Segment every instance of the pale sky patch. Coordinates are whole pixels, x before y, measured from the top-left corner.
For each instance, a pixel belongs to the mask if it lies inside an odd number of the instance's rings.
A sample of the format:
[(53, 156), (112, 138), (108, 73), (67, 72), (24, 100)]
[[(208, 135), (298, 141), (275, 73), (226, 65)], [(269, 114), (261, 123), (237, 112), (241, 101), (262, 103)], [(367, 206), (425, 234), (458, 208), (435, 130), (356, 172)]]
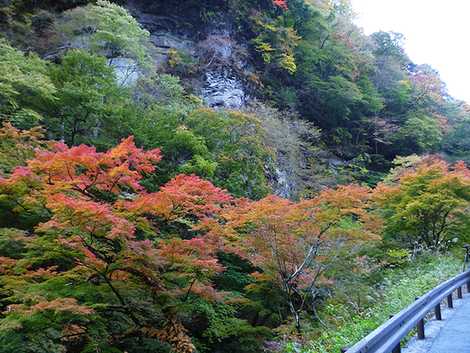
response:
[(464, 100), (470, 103), (470, 0), (352, 0), (353, 7), (357, 15), (356, 23), (363, 28), (367, 35), (380, 30), (400, 32), (406, 37), (405, 48), (411, 60), (418, 64), (429, 64), (440, 72), (441, 78), (446, 82), (449, 93), (456, 98)]

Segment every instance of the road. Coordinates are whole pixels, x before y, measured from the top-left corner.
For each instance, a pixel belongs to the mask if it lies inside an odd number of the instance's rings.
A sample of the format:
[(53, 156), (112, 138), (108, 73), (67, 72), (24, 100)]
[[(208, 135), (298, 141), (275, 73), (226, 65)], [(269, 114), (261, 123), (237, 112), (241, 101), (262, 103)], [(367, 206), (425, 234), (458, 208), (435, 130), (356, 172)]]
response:
[(451, 318), (447, 320), (437, 336), (434, 340), (428, 353), (470, 353), (470, 296), (467, 295), (460, 306), (456, 310), (455, 314)]
[(434, 319), (430, 321), (426, 324), (426, 340), (420, 340), (413, 338), (402, 351), (405, 353), (470, 353), (470, 294), (465, 293), (463, 299), (458, 299), (454, 297), (454, 309), (445, 308), (442, 313), (443, 321), (438, 321)]

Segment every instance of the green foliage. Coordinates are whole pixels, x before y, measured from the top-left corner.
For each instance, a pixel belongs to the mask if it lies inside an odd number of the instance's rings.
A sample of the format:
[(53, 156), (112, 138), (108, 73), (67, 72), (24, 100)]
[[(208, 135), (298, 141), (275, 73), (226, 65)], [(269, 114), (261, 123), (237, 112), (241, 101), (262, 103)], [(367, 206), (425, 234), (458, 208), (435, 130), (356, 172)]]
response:
[(218, 112), (206, 109), (197, 109), (188, 113), (181, 109), (163, 109), (159, 106), (155, 106), (136, 121), (132, 123), (131, 130), (138, 141), (148, 148), (160, 146), (165, 156), (161, 166), (162, 176), (158, 183), (162, 183), (178, 173), (193, 173), (207, 178), (237, 196), (247, 196), (253, 198), (260, 198), (266, 195), (269, 189), (265, 168), (269, 164), (270, 152), (263, 144), (263, 132), (258, 120), (248, 115), (234, 112)]
[(443, 143), (443, 147), (446, 152), (451, 155), (452, 159), (456, 160), (460, 159), (465, 161), (466, 163), (470, 162), (470, 142), (468, 138), (470, 131), (470, 119), (464, 119), (456, 124), (452, 129), (449, 134), (444, 137)]
[(141, 27), (139, 23), (124, 8), (105, 0), (100, 0), (95, 4), (90, 4), (84, 7), (78, 7), (66, 12), (62, 21), (59, 25), (59, 31), (67, 35), (68, 39), (81, 43), (81, 47), (88, 48), (92, 53), (102, 55), (112, 59), (113, 58), (122, 57), (134, 60), (142, 68), (150, 66), (149, 47), (149, 33)]
[[(63, 328), (69, 323), (73, 323), (78, 326), (88, 320), (79, 315), (50, 308), (49, 310), (39, 313), (35, 313), (29, 316), (13, 315), (3, 321), (0, 327), (0, 341), (1, 345), (0, 352), (8, 352), (15, 351), (27, 353), (31, 353), (35, 352), (42, 353), (61, 353), (65, 352), (65, 347), (60, 342), (64, 334)], [(19, 332), (15, 332), (15, 328), (20, 328), (29, 333), (25, 334)], [(56, 302), (55, 305), (60, 305), (60, 302)]]
[(254, 327), (245, 320), (234, 317), (236, 313), (236, 306), (221, 304), (212, 304), (200, 301), (191, 303), (191, 309), (196, 316), (207, 321), (204, 331), (198, 340), (199, 344), (197, 346), (199, 352), (208, 352), (221, 351), (235, 353), (252, 353), (259, 352), (265, 339), (272, 337), (271, 331), (267, 328), (262, 326)]
[(34, 151), (36, 148), (44, 146), (44, 144), (41, 140), (43, 136), (43, 132), (40, 128), (36, 128), (29, 130), (20, 131), (8, 123), (5, 123), (3, 127), (0, 130), (0, 177), (10, 175), (16, 167), (25, 165), (28, 159), (32, 158), (34, 155)]
[(416, 300), (414, 299), (420, 296), (440, 283), (457, 274), (460, 270), (460, 262), (451, 257), (442, 256), (438, 258), (431, 256), (414, 261), (406, 267), (387, 271), (384, 275), (384, 279), (370, 292), (362, 295), (373, 295), (373, 301), (367, 306), (352, 307), (341, 303), (335, 303), (334, 298), (325, 306), (321, 314), (322, 318), (327, 320), (328, 329), (319, 328), (317, 332), (318, 336), (313, 333), (311, 343), (307, 344), (302, 351), (306, 353), (321, 353), (336, 352), (345, 347), (350, 346), (364, 337), (373, 330), (389, 319), (389, 316), (395, 314)]
[(408, 250), (404, 249), (389, 249), (386, 255), (386, 260), (389, 265), (389, 266), (393, 267), (397, 266), (401, 266), (405, 264), (409, 261), (410, 257), (410, 253)]
[(218, 275), (215, 281), (217, 287), (223, 290), (229, 290), (235, 292), (243, 292), (246, 286), (252, 283), (254, 281), (250, 275), (254, 270), (251, 264), (247, 261), (233, 254), (225, 253), (220, 253), (218, 256), (219, 260), (226, 269), (224, 272)]
[(154, 75), (141, 77), (137, 82), (134, 94), (136, 103), (145, 108), (150, 108), (156, 104), (167, 107), (170, 109), (190, 109), (194, 106), (197, 106), (197, 97), (193, 97), (187, 96), (186, 92), (181, 84), (181, 80), (177, 77), (168, 74)]
[(374, 186), (378, 183), (384, 179), (384, 173), (380, 171), (375, 171), (370, 169), (372, 165), (374, 165), (373, 155), (370, 155), (366, 153), (362, 153), (348, 162), (348, 164), (340, 168), (344, 177), (345, 182), (353, 180), (359, 182), (363, 183), (370, 186)]
[(470, 186), (468, 178), (468, 170), (462, 163), (451, 167), (442, 162), (425, 159), (409, 170), (405, 170), (399, 177), (398, 181), (390, 186), (383, 185), (376, 190), (378, 203), (385, 220), (385, 236), (402, 246), (418, 251), (422, 248), (437, 250), (448, 249), (453, 243), (466, 241), (469, 217), (467, 210), (470, 199)]
[(48, 110), (47, 108), (55, 98), (56, 88), (48, 77), (47, 63), (34, 54), (26, 55), (20, 51), (12, 47), (4, 40), (0, 39), (0, 121), (5, 121), (7, 118), (20, 128), (29, 128), (38, 124), (41, 119), (41, 115)]
[(255, 31), (258, 35), (252, 40), (255, 50), (261, 55), (262, 59), (265, 64), (273, 64), (286, 71), (291, 75), (295, 73), (297, 69), (296, 63), (294, 55), (294, 50), (300, 38), (292, 27), (282, 25), (284, 20), (280, 17), (274, 20), (260, 13), (258, 16), (254, 16), (252, 20)]
[(0, 228), (0, 256), (4, 257), (8, 257), (13, 259), (17, 259), (21, 258), (25, 251), (26, 247), (24, 242), (24, 238), (26, 234), (18, 229)]
[(105, 58), (79, 50), (70, 50), (62, 59), (61, 64), (51, 67), (51, 77), (58, 90), (54, 115), (47, 119), (47, 125), (56, 138), (64, 139), (69, 144), (77, 144), (92, 141), (97, 145), (99, 136), (104, 132), (116, 127), (116, 122), (112, 119), (118, 120), (120, 112), (119, 110), (125, 103), (127, 93), (117, 85), (114, 72), (108, 65)]
[(260, 326), (256, 327), (247, 324), (240, 320), (235, 319), (228, 323), (232, 325), (229, 328), (229, 333), (219, 344), (215, 345), (215, 350), (234, 353), (256, 353), (263, 349), (263, 342), (273, 336), (272, 331), (265, 327)]
[[(376, 185), (391, 166), (395, 166), (375, 192), (377, 213), (385, 219), (384, 241), (376, 246), (368, 242), (348, 252), (330, 244), (332, 260), (323, 268), (324, 253), (318, 255), (319, 285), (303, 291), (310, 304), (298, 305), (303, 293), (290, 303), (301, 308), (295, 313), (305, 322), (303, 334), (310, 352), (335, 351), (358, 340), (431, 287), (457, 272), (458, 265), (449, 257), (430, 259), (416, 256), (424, 247), (441, 250), (469, 239), (468, 204), (470, 200), (467, 169), (463, 165), (428, 167), (426, 158), (415, 155), (443, 150), (453, 159), (470, 158), (468, 106), (449, 97), (437, 72), (426, 65), (414, 65), (405, 53), (401, 34), (381, 32), (366, 37), (354, 24), (349, 1), (288, 0), (287, 4), (270, 0), (192, 1), (152, 1), (145, 10), (160, 16), (169, 32), (182, 30), (195, 42), (194, 53), (168, 48), (166, 64), (155, 70), (149, 33), (122, 7), (111, 1), (65, 0), (17, 0), (0, 2), (0, 36), (11, 40), (0, 39), (0, 122), (9, 121), (0, 132), (0, 353), (65, 352), (149, 353), (194, 352), (193, 341), (199, 352), (256, 353), (268, 339), (288, 340), (293, 328), (285, 294), (264, 263), (253, 266), (261, 252), (242, 258), (239, 249), (231, 249), (239, 232), (244, 241), (251, 239), (254, 223), (234, 224), (231, 234), (228, 230), (236, 211), (248, 206), (251, 201), (234, 199), (191, 174), (205, 178), (236, 195), (260, 200), (273, 190), (295, 199), (310, 196), (339, 181)], [(193, 93), (200, 91), (205, 66), (219, 70), (231, 65), (254, 101), (240, 112), (208, 109)], [(45, 182), (59, 189), (40, 189), (42, 175), (31, 179), (25, 166), (38, 149), (67, 149), (73, 169), (50, 161), (52, 174), (68, 171), (79, 179)], [(109, 159), (85, 165), (91, 156), (133, 133), (138, 146), (162, 149), (163, 159), (157, 168), (138, 168), (133, 150), (117, 149)], [(233, 58), (221, 61), (204, 54), (203, 34), (218, 26), (221, 17), (233, 28), (229, 40)], [(51, 205), (51, 195), (82, 196), (97, 207), (85, 211)], [(122, 239), (106, 238), (109, 224), (91, 231), (90, 223), (106, 220), (131, 222)], [(347, 216), (334, 225), (336, 233), (361, 233), (358, 220)], [(94, 146), (71, 149), (43, 142), (41, 123), (48, 137), (74, 146), (85, 142)], [(204, 197), (208, 191), (222, 194), (224, 205), (212, 205)], [(91, 253), (66, 245), (77, 234)], [(127, 163), (114, 170), (107, 163), (129, 156)], [(197, 228), (200, 212), (205, 214), (207, 223)], [(297, 342), (286, 345), (286, 351), (299, 351)], [(106, 181), (91, 171), (109, 173)], [(286, 254), (292, 252), (292, 241), (286, 240)], [(116, 190), (115, 183), (132, 180)], [(297, 216), (278, 225), (289, 226)], [(84, 181), (96, 181), (80, 190)], [(175, 14), (185, 21), (172, 21)], [(327, 324), (320, 328), (317, 317)], [(231, 241), (221, 244), (224, 235)], [(267, 213), (266, 224), (274, 215)]]
[(218, 168), (214, 176), (214, 182), (230, 191), (235, 195), (245, 195), (254, 198), (259, 198), (265, 196), (269, 190), (266, 177), (265, 170), (270, 154), (263, 144), (262, 136), (263, 132), (258, 120), (253, 117), (241, 113), (231, 112), (222, 114), (207, 110), (199, 110), (189, 115), (187, 122), (189, 128), (197, 134), (203, 137), (208, 148), (214, 155)]
[(386, 183), (392, 183), (397, 181), (402, 176), (405, 171), (413, 168), (421, 162), (422, 162), (425, 157), (423, 157), (413, 154), (405, 157), (397, 156), (392, 162), (392, 167), (387, 175), (382, 180)]
[(406, 155), (415, 153), (420, 154), (427, 152), (435, 152), (440, 146), (442, 138), (442, 132), (436, 119), (426, 116), (411, 116), (404, 124), (395, 135), (394, 137), (396, 145), (400, 147), (400, 152)]
[(197, 70), (197, 66), (198, 62), (191, 56), (185, 53), (172, 48), (168, 53), (168, 59), (167, 63), (169, 72), (176, 75), (181, 76), (187, 77), (193, 75)]

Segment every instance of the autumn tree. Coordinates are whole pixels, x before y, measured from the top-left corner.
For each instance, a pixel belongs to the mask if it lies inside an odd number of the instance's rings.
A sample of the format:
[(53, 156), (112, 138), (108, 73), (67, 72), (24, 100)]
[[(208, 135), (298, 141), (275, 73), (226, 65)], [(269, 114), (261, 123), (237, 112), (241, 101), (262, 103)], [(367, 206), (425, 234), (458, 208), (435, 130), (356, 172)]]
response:
[(43, 135), (44, 131), (41, 128), (37, 127), (30, 130), (20, 130), (11, 125), (11, 123), (6, 122), (0, 129), (0, 176), (5, 176), (9, 174), (17, 167), (21, 165), (25, 165), (28, 159), (31, 159), (34, 155), (34, 149), (41, 147), (45, 147), (46, 144), (43, 140)]
[(385, 236), (400, 246), (404, 246), (417, 251), (423, 248), (438, 251), (448, 249), (454, 241), (462, 241), (466, 240), (465, 231), (468, 226), (468, 206), (470, 199), (470, 187), (469, 170), (462, 161), (452, 166), (436, 157), (428, 157), (403, 170), (394, 182), (384, 183), (378, 186), (374, 192), (378, 205), (382, 209), (385, 222)]
[[(330, 281), (325, 271), (334, 259), (334, 249), (339, 246), (343, 248), (376, 237), (377, 219), (368, 213), (369, 190), (358, 186), (351, 186), (325, 190), (312, 199), (296, 203), (273, 196), (257, 201), (235, 198), (213, 184), (194, 175), (178, 175), (155, 191), (149, 193), (144, 187), (144, 177), (157, 171), (155, 166), (162, 158), (159, 149), (145, 151), (135, 145), (133, 138), (129, 137), (107, 152), (99, 152), (93, 147), (82, 145), (70, 147), (61, 142), (49, 143), (47, 149), (39, 147), (31, 159), (0, 180), (0, 207), (5, 218), (0, 218), (3, 226), (17, 228), (0, 230), (0, 263), (2, 295), (0, 301), (8, 323), (20, 322), (23, 326), (8, 347), (37, 336), (41, 343), (31, 342), (32, 348), (44, 343), (58, 351), (72, 347), (127, 348), (136, 336), (155, 349), (169, 343), (177, 353), (195, 352), (191, 325), (201, 314), (196, 303), (207, 306), (208, 324), (214, 338), (228, 336), (223, 332), (230, 327), (253, 336), (256, 342), (266, 335), (235, 315), (236, 311), (230, 302), (246, 303), (255, 287), (267, 284), (283, 294), (284, 307), (288, 308), (300, 331), (302, 313), (315, 305), (318, 287)], [(244, 263), (246, 277), (252, 271), (252, 278), (244, 280), (246, 294), (222, 291), (217, 281), (230, 263), (230, 255), (233, 262)], [(0, 327), (0, 343), (13, 335), (9, 325)], [(41, 336), (46, 320), (53, 327), (51, 336)], [(218, 311), (229, 314), (223, 321)], [(33, 322), (27, 320), (32, 314)]]
[(324, 273), (335, 252), (340, 247), (376, 238), (380, 223), (376, 217), (370, 215), (366, 212), (371, 190), (353, 185), (323, 191), (314, 198), (296, 203), (273, 196), (254, 202), (248, 202), (225, 214), (227, 222), (222, 229), (214, 228), (219, 232), (225, 232), (227, 239), (241, 236), (243, 245), (241, 254), (263, 272), (253, 274), (258, 281), (271, 281), (283, 291), (286, 303), (294, 319), (297, 330), (301, 331), (301, 316), (303, 311), (314, 308), (319, 286), (328, 281)]
[[(104, 348), (122, 345), (127, 332), (157, 342), (167, 341), (179, 352), (193, 352), (195, 348), (177, 315), (184, 302), (194, 297), (218, 301), (223, 297), (212, 285), (211, 278), (224, 269), (215, 257), (224, 244), (198, 233), (195, 226), (204, 218), (216, 218), (223, 208), (233, 203), (233, 198), (210, 183), (194, 176), (179, 175), (155, 193), (147, 193), (140, 183), (144, 176), (155, 171), (155, 165), (161, 158), (159, 149), (144, 151), (136, 147), (131, 137), (106, 152), (97, 152), (95, 148), (84, 145), (69, 147), (62, 143), (55, 143), (50, 150), (38, 150), (25, 167), (19, 167), (8, 177), (0, 180), (0, 208), (21, 221), (24, 214), (38, 214), (34, 221), (16, 225), (36, 229), (29, 237), (13, 236), (10, 241), (26, 251), (19, 256), (25, 259), (16, 265), (11, 253), (1, 258), (0, 267), (4, 274), (1, 285), (10, 294), (2, 300), (9, 305), (9, 319), (25, 322), (25, 315), (36, 314), (42, 317), (61, 301), (68, 303), (64, 310), (75, 315), (71, 321), (77, 324), (66, 331), (74, 336), (73, 342), (62, 339), (66, 333), (54, 335), (46, 339), (55, 347), (67, 347), (71, 344), (86, 345), (92, 344)], [(98, 339), (93, 332), (98, 329), (96, 325), (105, 325), (108, 333)], [(43, 326), (33, 325), (23, 333), (40, 332)], [(111, 326), (110, 317), (120, 322), (121, 328)], [(34, 299), (28, 300), (27, 288), (34, 290)], [(55, 321), (53, 326), (66, 330), (63, 322)], [(95, 325), (86, 319), (86, 315), (95, 315)], [(73, 276), (72, 288), (65, 289)], [(24, 277), (15, 268), (28, 272)], [(0, 331), (0, 341), (7, 338)], [(41, 285), (33, 287), (39, 277)], [(56, 291), (46, 290), (54, 284)], [(98, 298), (89, 291), (99, 293)]]

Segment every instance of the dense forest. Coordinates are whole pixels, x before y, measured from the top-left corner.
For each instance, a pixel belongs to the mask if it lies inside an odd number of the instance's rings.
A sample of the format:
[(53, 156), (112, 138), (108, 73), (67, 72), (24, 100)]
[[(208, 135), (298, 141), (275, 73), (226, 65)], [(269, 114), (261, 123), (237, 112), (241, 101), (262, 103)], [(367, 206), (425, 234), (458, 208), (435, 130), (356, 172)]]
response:
[(461, 246), (470, 240), (470, 141), (470, 105), (451, 97), (437, 71), (427, 65), (413, 63), (404, 51), (404, 37), (398, 33), (380, 32), (367, 36), (354, 23), (354, 11), (348, 0), (118, 0), (0, 0), (0, 353), (254, 353), (261, 352), (300, 353), (335, 352), (355, 342), (427, 290), (461, 269)]

